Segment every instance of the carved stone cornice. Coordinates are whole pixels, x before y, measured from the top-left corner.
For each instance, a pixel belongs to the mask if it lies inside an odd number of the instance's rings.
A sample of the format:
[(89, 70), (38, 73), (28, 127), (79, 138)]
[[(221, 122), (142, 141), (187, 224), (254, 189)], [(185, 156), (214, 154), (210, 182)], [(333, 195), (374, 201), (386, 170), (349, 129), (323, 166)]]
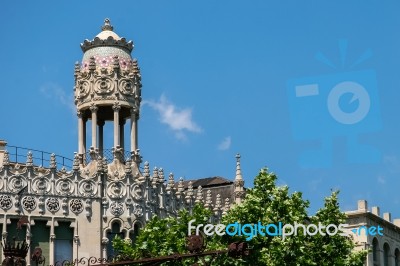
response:
[(119, 39), (121, 40), (116, 40), (111, 36), (104, 40), (99, 39), (101, 38), (96, 37), (92, 40), (86, 40), (81, 44), (81, 48), (83, 52), (87, 52), (86, 51), (95, 47), (108, 46), (116, 46), (126, 50), (126, 51), (130, 53), (133, 49), (134, 46), (132, 41), (128, 41), (124, 38)]

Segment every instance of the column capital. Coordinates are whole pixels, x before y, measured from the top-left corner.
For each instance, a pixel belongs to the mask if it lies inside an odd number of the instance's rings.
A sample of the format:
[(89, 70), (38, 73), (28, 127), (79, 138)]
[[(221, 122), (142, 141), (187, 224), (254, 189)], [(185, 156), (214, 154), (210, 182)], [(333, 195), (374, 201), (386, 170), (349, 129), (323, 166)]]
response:
[(117, 100), (115, 103), (114, 101), (113, 107), (112, 107), (114, 111), (115, 112), (119, 111), (121, 108), (121, 106), (119, 102)]
[(90, 110), (93, 112), (91, 113), (96, 112), (97, 112), (98, 108), (93, 102), (90, 107)]
[(79, 110), (78, 109), (77, 114), (78, 118), (82, 118), (83, 114), (83, 112)]

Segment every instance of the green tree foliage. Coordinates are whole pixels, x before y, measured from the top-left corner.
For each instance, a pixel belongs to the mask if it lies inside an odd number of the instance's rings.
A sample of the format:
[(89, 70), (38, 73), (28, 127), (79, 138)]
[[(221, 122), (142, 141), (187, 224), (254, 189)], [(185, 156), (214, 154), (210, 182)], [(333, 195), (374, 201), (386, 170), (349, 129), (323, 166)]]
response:
[[(114, 249), (118, 255), (117, 260), (132, 260), (142, 258), (148, 258), (188, 253), (186, 246), (186, 239), (188, 235), (188, 224), (190, 220), (195, 220), (194, 225), (209, 223), (212, 215), (211, 211), (205, 208), (201, 205), (195, 205), (191, 213), (186, 210), (181, 210), (177, 218), (173, 217), (168, 217), (164, 219), (161, 219), (156, 216), (152, 218), (140, 232), (134, 245), (122, 239), (114, 238), (113, 245)], [(195, 260), (186, 260), (182, 262), (176, 262), (166, 263), (162, 265), (192, 265)], [(215, 247), (215, 245), (209, 245), (209, 247)], [(213, 240), (210, 236), (208, 240)]]
[[(247, 241), (251, 249), (250, 255), (241, 259), (234, 259), (224, 255), (217, 258), (212, 265), (225, 265), (229, 266), (238, 265), (295, 266), (362, 266), (366, 256), (366, 251), (358, 252), (353, 251), (354, 246), (350, 238), (338, 234), (334, 235), (322, 235), (306, 236), (300, 229), (298, 234), (284, 238), (280, 236), (258, 235)], [(339, 210), (338, 192), (334, 191), (330, 196), (325, 198), (324, 206), (314, 216), (309, 217), (307, 213), (309, 202), (303, 199), (300, 192), (289, 193), (288, 186), (276, 186), (277, 176), (263, 168), (255, 179), (253, 188), (247, 190), (246, 197), (242, 204), (234, 206), (223, 218), (222, 223), (226, 225), (237, 222), (241, 224), (277, 224), (281, 222), (285, 224), (306, 224), (311, 223), (324, 225), (345, 223), (346, 215)], [(132, 259), (170, 255), (177, 253), (188, 253), (185, 245), (188, 232), (188, 224), (191, 219), (197, 220), (193, 225), (208, 223), (212, 218), (212, 212), (197, 204), (190, 214), (187, 210), (180, 211), (178, 218), (171, 218), (161, 219), (154, 217), (140, 233), (133, 246), (117, 238), (113, 243), (115, 248), (121, 257), (128, 257)], [(207, 250), (223, 250), (227, 248), (229, 243), (236, 241), (245, 241), (246, 236), (215, 236), (207, 238)], [(170, 265), (190, 265), (195, 261), (191, 261), (169, 264)]]

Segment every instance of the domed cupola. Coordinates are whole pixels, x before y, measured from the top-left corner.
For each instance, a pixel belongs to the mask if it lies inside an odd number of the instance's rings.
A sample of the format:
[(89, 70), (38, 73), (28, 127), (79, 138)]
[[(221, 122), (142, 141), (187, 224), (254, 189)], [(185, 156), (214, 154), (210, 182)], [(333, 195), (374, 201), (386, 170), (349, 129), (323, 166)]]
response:
[(74, 89), (75, 97), (75, 103), (77, 107), (79, 122), (79, 153), (82, 159), (82, 165), (85, 165), (85, 155), (87, 151), (86, 142), (86, 122), (91, 119), (92, 133), (92, 138), (90, 149), (91, 153), (95, 153), (95, 159), (99, 156), (103, 156), (103, 127), (106, 121), (111, 121), (114, 125), (114, 143), (113, 148), (115, 160), (116, 156), (121, 161), (126, 160), (125, 151), (124, 130), (124, 123), (129, 119), (131, 123), (130, 128), (130, 150), (133, 161), (139, 162), (137, 131), (137, 122), (139, 116), (141, 97), (141, 78), (140, 71), (136, 59), (132, 59), (131, 54), (133, 47), (133, 42), (120, 37), (115, 33), (109, 19), (105, 19), (104, 25), (101, 27), (102, 31), (92, 40), (86, 40), (81, 44), (81, 48), (84, 53), (82, 63), (75, 63), (75, 85)]
[(95, 58), (95, 63), (97, 67), (103, 68), (111, 67), (115, 56), (118, 56), (119, 61), (121, 69), (127, 69), (133, 65), (132, 59), (130, 55), (133, 49), (133, 42), (131, 41), (127, 42), (125, 38), (121, 38), (113, 31), (113, 27), (110, 23), (110, 19), (106, 19), (103, 27), (102, 25), (102, 30), (92, 41), (86, 40), (81, 44), (81, 48), (84, 53), (82, 64), (82, 69), (88, 69), (89, 67), (91, 57)]

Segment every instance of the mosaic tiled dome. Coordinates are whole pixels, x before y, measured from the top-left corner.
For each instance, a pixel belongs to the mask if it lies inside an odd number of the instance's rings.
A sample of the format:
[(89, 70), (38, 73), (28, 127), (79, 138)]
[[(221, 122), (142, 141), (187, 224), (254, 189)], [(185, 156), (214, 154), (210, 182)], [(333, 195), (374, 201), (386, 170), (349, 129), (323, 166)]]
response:
[(91, 57), (93, 57), (98, 68), (105, 68), (112, 67), (113, 61), (115, 56), (118, 56), (119, 61), (121, 69), (127, 69), (134, 65), (130, 54), (133, 48), (133, 42), (120, 37), (113, 31), (113, 27), (110, 23), (110, 19), (105, 19), (104, 24), (102, 27), (102, 31), (92, 40), (86, 40), (81, 44), (81, 48), (84, 53), (82, 61), (82, 70), (88, 69)]

